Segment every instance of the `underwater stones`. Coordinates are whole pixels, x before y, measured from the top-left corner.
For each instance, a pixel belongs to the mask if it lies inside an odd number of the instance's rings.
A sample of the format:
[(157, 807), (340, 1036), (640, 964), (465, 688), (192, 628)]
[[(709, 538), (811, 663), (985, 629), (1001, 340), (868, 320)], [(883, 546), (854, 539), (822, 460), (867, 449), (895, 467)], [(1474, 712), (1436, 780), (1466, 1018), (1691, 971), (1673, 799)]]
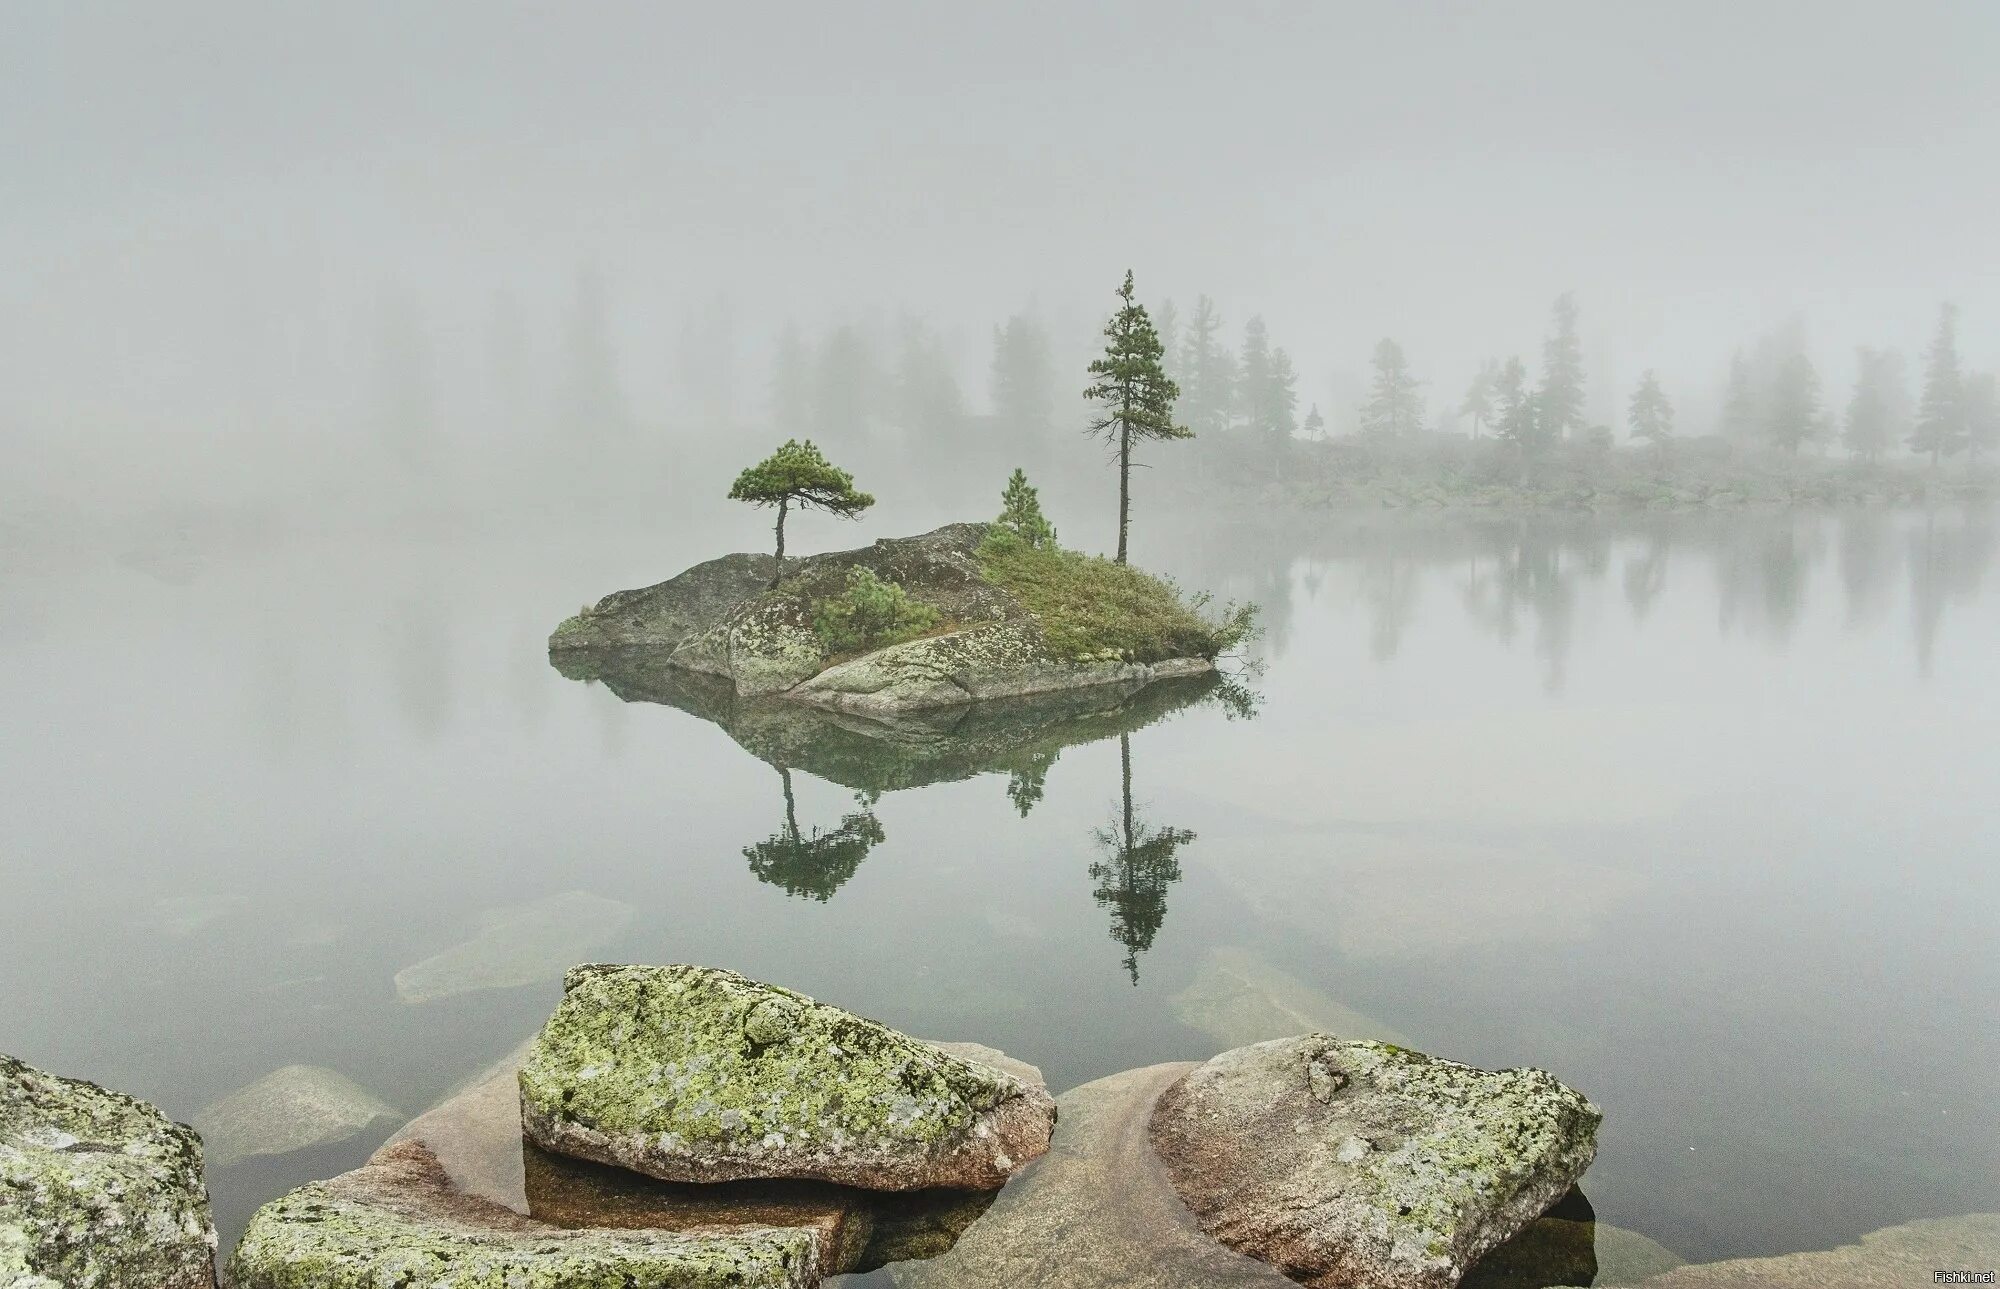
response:
[(89, 1083), (44, 1073), (10, 1057), (0, 1056), (0, 1285), (18, 1289), (213, 1289), (216, 1239), (203, 1180), (200, 1142), (192, 1129), (172, 1123), (152, 1105)]
[(1857, 1243), (1826, 1250), (1706, 1263), (1691, 1263), (1638, 1282), (1645, 1289), (1895, 1289), (1902, 1286), (1935, 1284), (1933, 1273), (1945, 1270), (1989, 1271), (2000, 1265), (2000, 1214), (1990, 1213), (1910, 1222), (1864, 1234)]
[(973, 1061), (807, 997), (713, 967), (593, 965), (566, 974), (564, 999), (530, 1048), (520, 1074), (522, 1121), (527, 1138), (550, 1151), (623, 1167), (670, 1181), (711, 1182), (750, 1178), (809, 1178), (884, 1191), (944, 1187), (991, 1190), (1047, 1149), (1056, 1111), (1046, 1089), (999, 1068)]
[(1311, 1031), (1334, 1033), (1405, 1045), (1408, 1039), (1384, 1024), (1353, 1010), (1328, 995), (1278, 969), (1247, 949), (1219, 946), (1205, 958), (1194, 980), (1170, 1000), (1180, 1020), (1230, 1048)]
[(1236, 1048), (1195, 1069), (1162, 1094), (1152, 1116), (1151, 1138), (1170, 1178), (1207, 1233), (1229, 1247), (1268, 1262), (1309, 1285), (1347, 1289), (1449, 1289), (1479, 1258), (1527, 1226), (1566, 1194), (1594, 1157), (1599, 1111), (1582, 1096), (1540, 1070), (1484, 1071), (1389, 1045), (1316, 1034)]
[(210, 1164), (220, 1167), (253, 1156), (276, 1155), (348, 1139), (375, 1123), (399, 1117), (397, 1110), (342, 1074), (322, 1067), (296, 1064), (285, 1066), (211, 1104), (195, 1116), (193, 1124), (206, 1145)]
[(258, 1210), (228, 1263), (234, 1289), (595, 1289), (603, 1285), (638, 1289), (809, 1289), (820, 1282), (816, 1235), (809, 1229), (749, 1226), (681, 1232), (646, 1229), (564, 1229), (456, 1190), (442, 1167), (419, 1142), (404, 1139), (382, 1149), (363, 1168), (292, 1192)]
[(478, 931), (472, 938), (401, 970), (394, 979), (398, 996), (405, 1003), (425, 1003), (475, 991), (517, 987), (558, 979), (569, 965), (606, 946), (630, 926), (638, 911), (629, 904), (580, 891), (568, 891), (533, 901), (486, 910), (478, 919)]

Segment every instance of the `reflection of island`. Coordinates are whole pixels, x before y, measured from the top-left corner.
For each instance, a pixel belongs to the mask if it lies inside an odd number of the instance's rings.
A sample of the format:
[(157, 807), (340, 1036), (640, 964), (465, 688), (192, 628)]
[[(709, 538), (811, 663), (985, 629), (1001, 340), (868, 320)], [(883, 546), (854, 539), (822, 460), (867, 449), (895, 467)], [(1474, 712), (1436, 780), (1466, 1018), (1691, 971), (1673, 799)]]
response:
[(552, 661), (571, 679), (600, 681), (622, 700), (670, 705), (717, 724), (753, 755), (782, 770), (800, 770), (863, 793), (878, 794), (992, 774), (1009, 775), (1008, 796), (1024, 815), (1041, 795), (1041, 780), (1063, 749), (1135, 731), (1204, 700), (1243, 704), (1240, 688), (1213, 674), (1155, 681), (1140, 688), (1105, 685), (909, 713), (891, 720), (877, 720), (780, 701), (738, 698), (727, 681), (663, 664), (643, 650), (616, 653), (558, 654)]
[(778, 832), (743, 851), (753, 873), (762, 881), (782, 888), (787, 894), (811, 897), (823, 903), (853, 875), (872, 848), (886, 839), (882, 825), (869, 808), (873, 800), (864, 794), (856, 799), (861, 809), (842, 817), (837, 827), (823, 834), (817, 827), (804, 834), (798, 824), (790, 768), (779, 766), (785, 806), (784, 827)]
[(1192, 831), (1172, 827), (1156, 829), (1138, 817), (1133, 801), (1130, 735), (1121, 735), (1122, 809), (1115, 825), (1095, 831), (1096, 840), (1109, 854), (1105, 861), (1091, 864), (1089, 874), (1098, 884), (1093, 894), (1099, 904), (1111, 908), (1113, 938), (1126, 948), (1125, 966), (1135, 986), (1138, 981), (1137, 957), (1149, 949), (1165, 917), (1167, 891), (1182, 876), (1176, 852), (1196, 837)]

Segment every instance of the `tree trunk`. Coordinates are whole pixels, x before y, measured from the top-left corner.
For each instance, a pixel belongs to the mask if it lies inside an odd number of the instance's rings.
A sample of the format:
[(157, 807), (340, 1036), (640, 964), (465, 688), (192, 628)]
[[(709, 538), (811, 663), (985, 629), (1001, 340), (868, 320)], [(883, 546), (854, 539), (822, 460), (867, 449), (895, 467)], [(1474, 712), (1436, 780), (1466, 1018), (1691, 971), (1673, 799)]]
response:
[(1116, 562), (1121, 565), (1127, 562), (1129, 510), (1130, 431), (1127, 423), (1121, 422), (1119, 431), (1120, 439), (1119, 470), (1119, 520)]
[(801, 840), (795, 816), (795, 804), (792, 782), (788, 767), (779, 767), (783, 788), (787, 837), (795, 846)]
[(789, 499), (781, 499), (779, 506), (775, 527), (776, 545), (776, 563), (771, 585), (776, 586), (781, 579), (785, 553), (785, 522)]

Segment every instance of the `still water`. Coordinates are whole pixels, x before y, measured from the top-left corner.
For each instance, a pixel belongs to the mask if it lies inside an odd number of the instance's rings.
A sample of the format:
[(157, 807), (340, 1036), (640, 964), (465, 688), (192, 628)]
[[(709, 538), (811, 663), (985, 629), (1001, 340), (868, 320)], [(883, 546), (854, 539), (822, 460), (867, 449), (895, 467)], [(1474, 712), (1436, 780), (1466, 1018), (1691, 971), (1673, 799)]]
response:
[[(226, 554), (171, 548), (14, 563), (0, 572), (0, 878), (0, 1051), (151, 1098), (182, 1120), (283, 1065), (327, 1066), (407, 1116), (511, 1050), (554, 1006), (560, 962), (583, 959), (711, 962), (784, 983), (928, 1037), (982, 1040), (1040, 1065), (1057, 1091), (1128, 1067), (1207, 1056), (1287, 1017), (1389, 1035), (1476, 1065), (1540, 1064), (1605, 1108), (1601, 1155), (1583, 1184), (1597, 1215), (1695, 1259), (1825, 1247), (1895, 1221), (2000, 1208), (2000, 960), (1991, 941), (2000, 907), (2000, 606), (1991, 515), (1955, 512), (1569, 519), (1323, 516), (1260, 528), (1184, 526), (1147, 563), (1265, 609), (1253, 716), (1213, 694), (1170, 692), (969, 742), (884, 743), (845, 730), (724, 728), (691, 697), (626, 679), (570, 680), (547, 665), (544, 637), (580, 600), (672, 573), (718, 549), (695, 533), (618, 531), (284, 540)], [(358, 1162), (397, 1124), (387, 1116), (343, 1142), (210, 1168), (225, 1243), (258, 1202)]]

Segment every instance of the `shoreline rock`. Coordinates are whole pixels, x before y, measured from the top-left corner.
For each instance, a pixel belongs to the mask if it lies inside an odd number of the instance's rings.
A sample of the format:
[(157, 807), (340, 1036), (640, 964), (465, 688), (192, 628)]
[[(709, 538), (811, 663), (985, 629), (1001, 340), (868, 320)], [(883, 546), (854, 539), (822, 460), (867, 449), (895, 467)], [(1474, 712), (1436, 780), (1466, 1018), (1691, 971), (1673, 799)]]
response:
[(204, 1181), (199, 1137), (191, 1128), (171, 1122), (153, 1105), (86, 1081), (47, 1074), (10, 1057), (0, 1056), (0, 1215), (0, 1285), (22, 1289), (214, 1289), (217, 1240)]
[(798, 994), (712, 967), (595, 965), (575, 968), (565, 978), (565, 998), (530, 1049), (520, 1075), (522, 1123), (528, 1138), (545, 1149), (678, 1182), (717, 1182), (756, 1177), (813, 1179), (878, 1190), (993, 1189), (1047, 1150), (1054, 1123), (1054, 1102), (1043, 1086)]
[(1489, 1072), (1382, 1043), (1306, 1035), (1227, 1051), (1189, 1073), (1160, 1096), (1151, 1120), (1151, 1139), (1176, 1189), (1211, 1237), (1322, 1289), (1451, 1289), (1481, 1257), (1522, 1230), (1567, 1194), (1594, 1157), (1599, 1110), (1541, 1070)]

